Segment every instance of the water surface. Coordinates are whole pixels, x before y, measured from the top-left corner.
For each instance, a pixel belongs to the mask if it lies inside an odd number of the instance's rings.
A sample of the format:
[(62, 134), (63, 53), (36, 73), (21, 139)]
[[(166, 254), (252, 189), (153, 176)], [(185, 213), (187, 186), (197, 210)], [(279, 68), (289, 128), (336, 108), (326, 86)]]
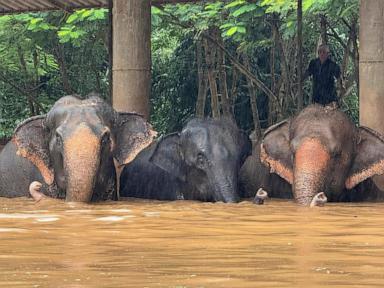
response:
[(10, 199), (0, 198), (0, 287), (232, 287), (384, 287), (384, 204), (333, 204), (320, 208), (302, 208), (289, 201), (271, 200), (261, 207), (248, 202), (236, 204), (206, 203), (187, 201), (164, 202), (139, 200), (120, 202), (108, 202), (89, 205), (49, 201), (36, 204), (29, 198)]

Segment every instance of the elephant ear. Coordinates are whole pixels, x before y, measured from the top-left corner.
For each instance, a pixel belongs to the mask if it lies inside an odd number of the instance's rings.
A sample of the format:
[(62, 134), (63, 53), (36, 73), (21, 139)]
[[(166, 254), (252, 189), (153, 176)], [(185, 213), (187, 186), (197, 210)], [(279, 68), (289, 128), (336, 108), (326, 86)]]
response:
[(134, 113), (119, 112), (116, 120), (114, 129), (115, 133), (115, 141), (113, 149), (113, 156), (117, 161), (120, 166), (127, 164), (135, 158), (139, 152), (151, 144), (154, 138), (157, 134), (157, 132), (153, 130), (151, 125), (141, 115)]
[(159, 139), (159, 140), (149, 160), (151, 162), (162, 169), (181, 180), (186, 182), (186, 167), (180, 144), (180, 133), (173, 133)]
[(16, 154), (29, 160), (35, 165), (40, 172), (45, 182), (49, 185), (53, 184), (54, 178), (54, 173), (53, 169), (50, 165), (50, 161), (48, 145), (48, 133), (44, 126), (45, 115), (38, 115), (40, 116), (35, 116), (28, 119), (23, 122), (16, 127), (12, 140), (16, 147)]
[(345, 185), (347, 189), (351, 189), (364, 180), (371, 177), (375, 175), (379, 175), (384, 174), (384, 137), (377, 132), (369, 128), (363, 126), (359, 128), (357, 141), (356, 154), (351, 168), (348, 176), (346, 180)]
[(265, 131), (261, 145), (260, 150), (260, 158), (261, 162), (265, 164), (269, 168), (271, 173), (275, 173), (277, 174), (291, 184), (293, 183), (293, 167), (291, 158), (291, 154), (289, 136), (289, 128), (290, 124), (289, 120), (285, 120), (281, 122), (276, 124)]

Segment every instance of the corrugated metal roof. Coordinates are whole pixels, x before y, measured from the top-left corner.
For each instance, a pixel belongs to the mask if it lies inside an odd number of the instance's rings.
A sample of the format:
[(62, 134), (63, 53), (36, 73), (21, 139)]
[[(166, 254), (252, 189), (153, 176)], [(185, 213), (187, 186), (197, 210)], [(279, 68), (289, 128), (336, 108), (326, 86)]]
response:
[[(0, 14), (7, 14), (39, 11), (62, 10), (70, 11), (84, 8), (97, 8), (108, 7), (109, 0), (0, 0)], [(213, 0), (152, 0), (152, 5), (174, 4), (177, 3), (202, 2), (210, 2)], [(142, 0), (145, 1), (150, 1), (148, 0)]]
[(39, 11), (60, 10), (64, 10), (71, 11), (76, 9), (87, 8), (95, 8), (108, 7), (108, 0), (10, 0), (0, 0), (0, 14), (6, 14), (28, 12)]

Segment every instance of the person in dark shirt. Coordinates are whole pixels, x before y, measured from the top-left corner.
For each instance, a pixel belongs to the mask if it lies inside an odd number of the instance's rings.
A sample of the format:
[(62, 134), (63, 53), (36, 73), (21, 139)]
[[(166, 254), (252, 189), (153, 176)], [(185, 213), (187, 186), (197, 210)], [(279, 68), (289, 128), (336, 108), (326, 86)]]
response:
[(308, 76), (312, 76), (312, 83), (313, 81), (312, 90), (313, 95), (312, 102), (314, 103), (318, 103), (323, 105), (327, 105), (333, 102), (338, 103), (338, 99), (335, 86), (335, 79), (341, 79), (340, 67), (328, 57), (330, 53), (328, 45), (323, 44), (318, 47), (318, 58), (311, 60), (307, 69), (304, 75), (305, 80)]

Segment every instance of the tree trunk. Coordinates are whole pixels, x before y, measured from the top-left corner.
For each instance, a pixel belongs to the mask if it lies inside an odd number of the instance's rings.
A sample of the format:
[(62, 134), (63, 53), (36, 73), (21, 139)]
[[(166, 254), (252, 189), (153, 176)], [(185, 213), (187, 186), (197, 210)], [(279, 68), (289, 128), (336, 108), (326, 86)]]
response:
[(205, 104), (206, 100), (207, 86), (207, 77), (206, 73), (204, 73), (203, 65), (203, 61), (202, 57), (203, 57), (202, 45), (201, 40), (198, 40), (196, 44), (196, 56), (197, 60), (198, 80), (198, 94), (196, 104), (196, 116), (199, 118), (204, 118)]
[[(251, 79), (247, 78), (247, 83), (249, 94), (253, 120), (256, 139), (261, 139), (261, 128), (260, 124), (259, 115), (257, 104), (257, 97), (256, 90), (254, 84)], [(250, 65), (248, 57), (244, 53), (243, 57), (244, 63), (247, 68), (250, 69)]]
[[(233, 116), (231, 107), (228, 95), (227, 80), (225, 68), (225, 59), (223, 51), (221, 49), (217, 49), (217, 58), (219, 74), (219, 87), (221, 98), (222, 109), (223, 115), (231, 118), (235, 117)], [(220, 34), (220, 32), (217, 28), (217, 41), (222, 45), (224, 45), (222, 38)]]
[[(272, 36), (272, 43), (270, 59), (271, 83), (271, 90), (276, 96), (277, 94), (276, 85), (275, 70), (276, 50), (276, 38), (277, 40), (276, 30), (274, 25), (273, 22), (271, 28)], [(274, 99), (268, 97), (268, 126), (274, 125), (273, 124), (275, 119), (274, 118), (275, 108), (276, 104), (274, 103)]]
[(238, 94), (237, 92), (238, 90), (238, 85), (239, 75), (238, 71), (235, 66), (236, 65), (232, 65), (232, 84), (231, 91), (229, 97), (229, 98), (231, 109), (232, 114), (234, 115), (234, 106), (236, 102)]
[(298, 74), (297, 72), (298, 78), (298, 91), (297, 95), (298, 111), (302, 110), (303, 106), (303, 81), (302, 56), (303, 52), (302, 41), (302, 0), (298, 0), (297, 17), (298, 32), (297, 39), (297, 55), (298, 59), (297, 64), (298, 62), (297, 68)]
[[(279, 52), (280, 56), (282, 75), (285, 91), (285, 97), (291, 97), (291, 84), (289, 74), (289, 69), (286, 56), (285, 50), (283, 45), (283, 41), (278, 27), (278, 20), (274, 20), (272, 26), (273, 32), (276, 38), (275, 37), (275, 42)], [(279, 103), (277, 100), (277, 105), (279, 105)]]
[(359, 83), (360, 76), (359, 78), (359, 51), (357, 35), (357, 19), (353, 19), (355, 20), (352, 23), (352, 29), (353, 33), (352, 44), (353, 58), (354, 68), (355, 80), (357, 85), (358, 91), (360, 86)]
[(207, 40), (204, 41), (205, 51), (205, 57), (207, 66), (210, 91), (211, 99), (211, 105), (212, 117), (215, 118), (220, 118), (220, 113), (218, 103), (218, 95), (216, 77), (214, 69), (214, 65), (215, 55), (213, 50), (212, 45), (209, 44)]
[[(328, 44), (327, 27), (327, 20), (325, 15), (324, 14), (320, 14), (320, 30), (321, 44)], [(316, 49), (317, 51), (317, 46)]]
[(56, 45), (54, 49), (54, 53), (58, 63), (61, 75), (61, 78), (63, 86), (64, 91), (68, 94), (73, 94), (73, 90), (70, 85), (67, 70), (64, 52), (64, 48), (63, 48), (62, 44), (58, 43), (58, 39)]

